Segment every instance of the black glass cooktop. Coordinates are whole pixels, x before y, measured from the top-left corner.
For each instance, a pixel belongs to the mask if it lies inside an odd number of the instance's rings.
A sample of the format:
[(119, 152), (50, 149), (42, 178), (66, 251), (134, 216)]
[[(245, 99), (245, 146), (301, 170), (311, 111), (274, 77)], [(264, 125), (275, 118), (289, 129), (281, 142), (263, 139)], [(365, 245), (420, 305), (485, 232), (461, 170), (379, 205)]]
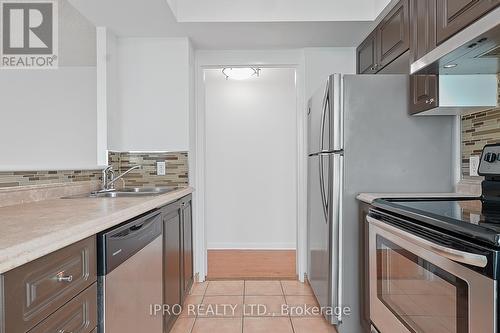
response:
[(393, 199), (383, 200), (379, 199), (374, 202), (374, 206), (418, 221), (428, 226), (435, 227), (445, 231), (479, 240), (496, 246), (500, 246), (500, 211), (499, 207), (486, 207), (481, 200), (459, 199), (448, 200), (438, 199), (432, 200), (428, 199), (424, 200), (418, 199)]

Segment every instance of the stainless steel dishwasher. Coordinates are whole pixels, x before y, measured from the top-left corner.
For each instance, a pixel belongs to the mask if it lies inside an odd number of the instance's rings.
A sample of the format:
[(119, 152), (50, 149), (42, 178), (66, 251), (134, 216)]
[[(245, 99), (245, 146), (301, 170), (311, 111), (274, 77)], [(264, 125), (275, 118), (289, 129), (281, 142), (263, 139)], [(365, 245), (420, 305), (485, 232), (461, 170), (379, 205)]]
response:
[(156, 211), (130, 221), (117, 227), (98, 234), (98, 276), (99, 318), (98, 333), (135, 333), (139, 332), (162, 333), (163, 328), (162, 314), (151, 315), (151, 306), (155, 304), (162, 304), (163, 287), (162, 244), (162, 220), (160, 211)]

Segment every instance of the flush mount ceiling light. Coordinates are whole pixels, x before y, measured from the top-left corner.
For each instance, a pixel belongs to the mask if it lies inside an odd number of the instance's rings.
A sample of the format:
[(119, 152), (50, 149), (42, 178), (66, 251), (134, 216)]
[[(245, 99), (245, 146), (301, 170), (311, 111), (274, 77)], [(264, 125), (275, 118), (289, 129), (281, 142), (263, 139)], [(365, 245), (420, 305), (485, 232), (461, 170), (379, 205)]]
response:
[(454, 68), (458, 66), (458, 64), (454, 63), (450, 64), (444, 65), (444, 68), (449, 69)]
[(239, 67), (231, 68), (227, 67), (222, 69), (222, 73), (225, 75), (226, 79), (243, 80), (248, 79), (254, 76), (259, 76), (260, 74), (261, 69), (259, 68), (247, 67)]

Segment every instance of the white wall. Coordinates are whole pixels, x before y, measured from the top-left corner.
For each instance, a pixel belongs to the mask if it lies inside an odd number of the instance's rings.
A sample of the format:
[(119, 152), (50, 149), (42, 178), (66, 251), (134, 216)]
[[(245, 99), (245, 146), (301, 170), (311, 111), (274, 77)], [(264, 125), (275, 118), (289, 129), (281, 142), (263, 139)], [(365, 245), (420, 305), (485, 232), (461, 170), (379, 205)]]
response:
[(96, 27), (71, 4), (66, 0), (58, 0), (59, 20), (59, 66), (96, 66)]
[(116, 42), (115, 60), (117, 64), (117, 86), (116, 91), (117, 99), (115, 109), (109, 112), (108, 145), (109, 150), (127, 151), (131, 150), (164, 151), (185, 151), (189, 149), (189, 119), (190, 97), (190, 49), (188, 38), (118, 38)]
[(96, 76), (95, 67), (62, 67), (56, 70), (3, 70), (0, 76), (1, 105), (0, 114), (0, 169), (5, 171), (16, 170), (51, 170), (93, 168), (97, 167), (96, 118)]
[(306, 99), (310, 98), (318, 88), (322, 88), (329, 75), (334, 73), (353, 74), (356, 72), (356, 57), (355, 48), (304, 48), (305, 76), (305, 83)]
[(297, 209), (296, 197), (297, 185), (297, 139), (295, 69), (272, 69), (264, 68), (261, 77), (243, 81), (225, 80), (220, 70), (205, 70), (206, 121), (206, 186), (205, 195), (207, 238), (208, 248), (251, 248), (266, 249), (287, 248), (296, 249)]
[(96, 72), (96, 37), (95, 27), (81, 15), (66, 0), (59, 0), (59, 26), (61, 30), (59, 41), (59, 68), (50, 70), (3, 70), (0, 75), (0, 169), (8, 171), (16, 170), (79, 169), (96, 168), (98, 164), (97, 159), (97, 151)]

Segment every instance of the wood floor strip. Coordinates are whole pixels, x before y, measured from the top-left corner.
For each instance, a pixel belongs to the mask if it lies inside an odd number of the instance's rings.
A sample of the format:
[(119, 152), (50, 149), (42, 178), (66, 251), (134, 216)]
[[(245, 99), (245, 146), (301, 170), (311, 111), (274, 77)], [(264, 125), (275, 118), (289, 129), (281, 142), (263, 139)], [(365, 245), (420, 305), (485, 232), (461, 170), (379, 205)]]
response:
[(296, 250), (208, 250), (208, 279), (274, 279), (296, 279)]

